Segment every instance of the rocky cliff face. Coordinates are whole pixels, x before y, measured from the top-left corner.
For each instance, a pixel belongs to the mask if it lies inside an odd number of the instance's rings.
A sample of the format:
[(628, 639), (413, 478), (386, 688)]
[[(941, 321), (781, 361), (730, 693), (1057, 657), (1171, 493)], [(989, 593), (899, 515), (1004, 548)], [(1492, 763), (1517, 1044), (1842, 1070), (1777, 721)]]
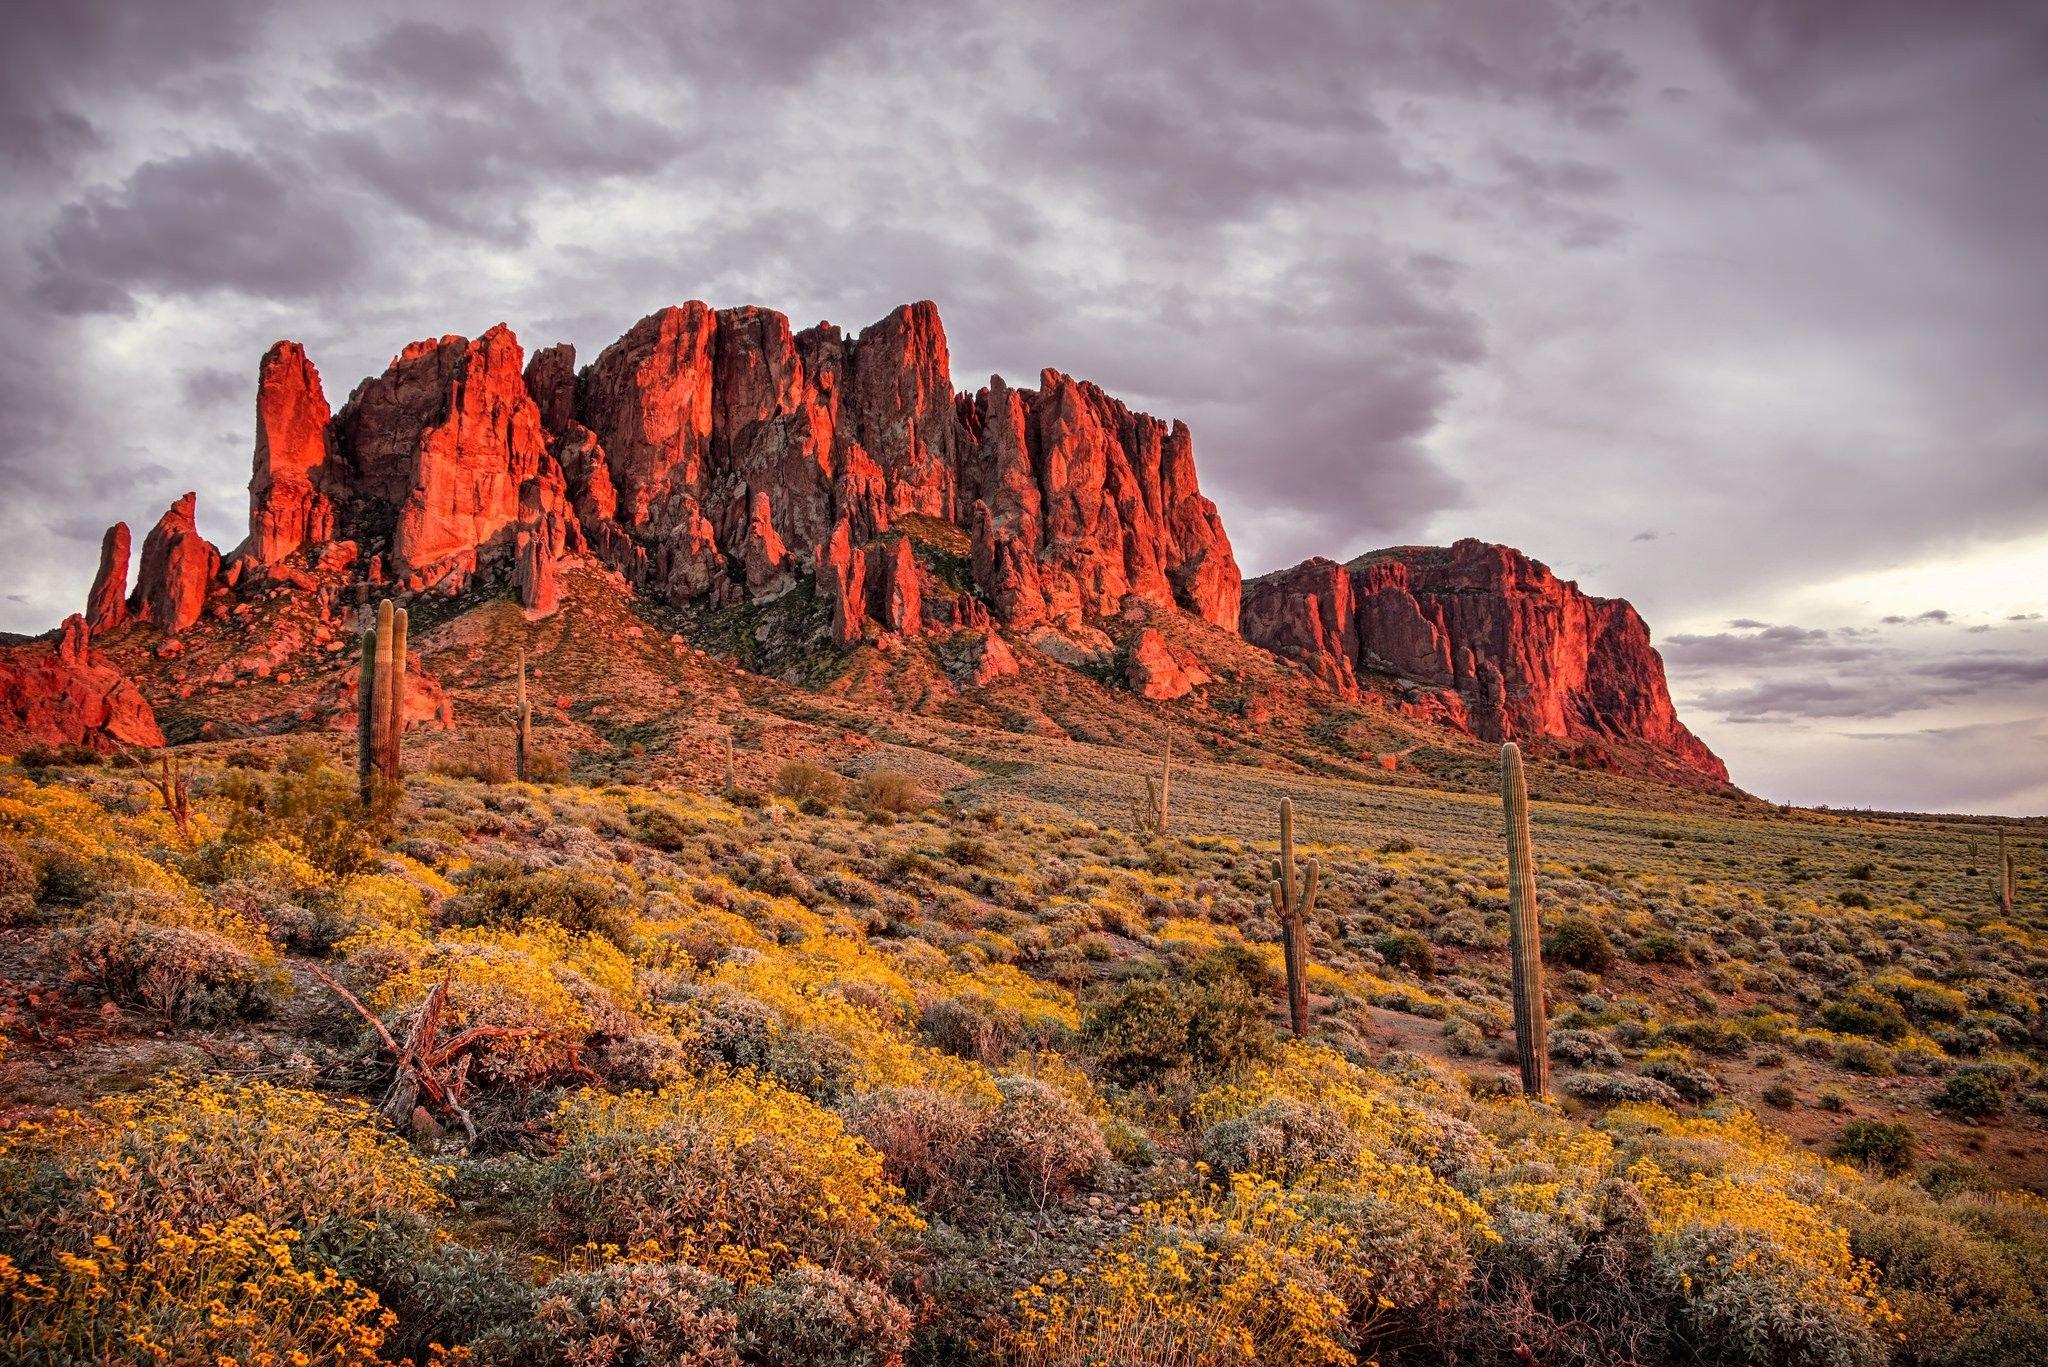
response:
[[(617, 571), (638, 591), (676, 606), (767, 601), (807, 585), (831, 607), (835, 641), (1110, 616), (1130, 594), (1236, 629), (1241, 580), (1215, 508), (1198, 490), (1187, 429), (1132, 412), (1094, 387), (1047, 370), (1037, 390), (1012, 390), (998, 378), (976, 396), (953, 392), (946, 336), (933, 304), (906, 305), (852, 338), (829, 324), (794, 332), (783, 315), (761, 308), (715, 310), (694, 302), (649, 315), (579, 372), (570, 346), (543, 348), (528, 364), (508, 328), (412, 343), (331, 413), (317, 370), (294, 342), (274, 345), (259, 367), (249, 538), (224, 567), (193, 529), (188, 497), (149, 536), (128, 615), (175, 633), (198, 619), (210, 590), (244, 580), (315, 577), (338, 599), (337, 574), (355, 591), (459, 592), (486, 581), (510, 582), (536, 616), (556, 608), (562, 564), (584, 554)], [(110, 533), (93, 605), (97, 621), (115, 622), (103, 600), (126, 576), (126, 544)], [(959, 573), (935, 574), (931, 547), (945, 546)]]
[(1433, 715), (1489, 741), (1528, 737), (1639, 742), (1664, 752), (1679, 764), (1722, 782), (1726, 768), (1675, 716), (1660, 658), (1639, 615), (1626, 601), (1593, 598), (1513, 548), (1467, 539), (1447, 548), (1406, 547), (1372, 553), (1343, 566), (1319, 558), (1246, 584), (1242, 627), (1247, 639), (1296, 662), (1341, 695), (1359, 696), (1362, 674), (1390, 676), (1401, 685), (1406, 710)]
[(1513, 550), (1479, 544), (1382, 552), (1343, 567), (1318, 559), (1245, 587), (1215, 506), (1199, 490), (1189, 429), (1132, 410), (1094, 385), (1047, 369), (1029, 389), (994, 378), (973, 394), (954, 391), (946, 333), (932, 303), (907, 304), (853, 336), (828, 323), (796, 331), (779, 312), (689, 303), (651, 313), (582, 368), (566, 343), (527, 355), (508, 328), (414, 342), (333, 410), (317, 370), (298, 344), (278, 342), (259, 364), (248, 539), (225, 559), (197, 531), (193, 495), (182, 497), (147, 534), (130, 592), (126, 525), (108, 530), (84, 623), (102, 635), (141, 624), (174, 637), (203, 620), (240, 621), (285, 595), (308, 616), (297, 636), (248, 647), (280, 670), (294, 649), (343, 650), (350, 610), (383, 593), (455, 595), (496, 585), (513, 587), (531, 618), (555, 613), (570, 564), (615, 574), (634, 595), (680, 608), (796, 603), (769, 632), (798, 661), (819, 646), (937, 637), (953, 679), (984, 685), (1021, 669), (1002, 632), (1053, 660), (1094, 667), (1120, 659), (1127, 688), (1155, 701), (1184, 698), (1215, 681), (1199, 650), (1170, 631), (1130, 629), (1180, 612), (1294, 660), (1339, 694), (1356, 696), (1367, 673), (1402, 680), (1402, 710), (1492, 739), (1514, 736), (1641, 741), (1700, 773), (1721, 777), (1720, 763), (1676, 719), (1645, 627), (1627, 604), (1589, 598)]

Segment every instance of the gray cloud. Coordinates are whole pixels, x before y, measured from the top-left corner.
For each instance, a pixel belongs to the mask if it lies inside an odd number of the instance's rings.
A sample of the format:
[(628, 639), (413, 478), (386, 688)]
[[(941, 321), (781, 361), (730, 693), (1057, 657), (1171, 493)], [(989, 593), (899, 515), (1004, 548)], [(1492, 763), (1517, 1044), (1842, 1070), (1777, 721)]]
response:
[(142, 165), (116, 188), (92, 191), (62, 209), (36, 255), (39, 269), (34, 298), (61, 314), (130, 311), (140, 292), (191, 295), (230, 291), (277, 299), (307, 300), (347, 283), (367, 260), (358, 230), (303, 166), (273, 165), (242, 151), (212, 148)]

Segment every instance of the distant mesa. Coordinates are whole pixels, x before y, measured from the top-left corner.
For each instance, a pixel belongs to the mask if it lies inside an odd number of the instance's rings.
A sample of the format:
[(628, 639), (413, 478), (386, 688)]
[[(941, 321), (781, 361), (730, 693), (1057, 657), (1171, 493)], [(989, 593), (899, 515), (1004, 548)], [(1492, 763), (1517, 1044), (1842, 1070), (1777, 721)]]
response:
[(1627, 601), (1591, 597), (1515, 549), (1466, 538), (1449, 547), (1402, 547), (1372, 552), (1342, 566), (1319, 557), (1247, 584), (1242, 628), (1249, 641), (1297, 662), (1336, 693), (1355, 698), (1373, 676), (1395, 682), (1404, 711), (1439, 719), (1489, 742), (1532, 737), (1643, 743), (1718, 783), (1729, 778), (1723, 763), (1677, 719), (1660, 658), (1641, 617)]
[[(650, 314), (581, 369), (566, 343), (526, 355), (509, 328), (413, 342), (332, 409), (317, 369), (296, 342), (279, 341), (259, 363), (248, 538), (225, 557), (199, 535), (189, 493), (145, 537), (130, 590), (128, 527), (109, 529), (82, 623), (94, 633), (150, 629), (173, 639), (285, 585), (314, 604), (331, 631), (371, 596), (456, 597), (482, 590), (512, 591), (533, 619), (557, 612), (571, 565), (610, 575), (636, 598), (674, 608), (763, 607), (801, 590), (814, 605), (821, 649), (924, 638), (968, 641), (970, 687), (1015, 677), (1018, 647), (1083, 667), (1100, 656), (1101, 624), (1178, 614), (1286, 657), (1340, 696), (1356, 700), (1367, 677), (1396, 680), (1395, 706), (1475, 737), (1609, 738), (1654, 747), (1699, 774), (1725, 780), (1719, 761), (1676, 720), (1646, 628), (1626, 603), (1588, 598), (1514, 550), (1475, 543), (1377, 553), (1344, 567), (1319, 559), (1245, 586), (1217, 508), (1199, 489), (1189, 428), (1134, 411), (1089, 383), (1046, 369), (1033, 389), (992, 380), (973, 394), (953, 390), (948, 342), (934, 304), (907, 304), (852, 337), (827, 322), (796, 332), (780, 312), (689, 303)], [(1179, 700), (1214, 683), (1213, 663), (1150, 627), (1129, 640), (1114, 679), (1144, 698)]]

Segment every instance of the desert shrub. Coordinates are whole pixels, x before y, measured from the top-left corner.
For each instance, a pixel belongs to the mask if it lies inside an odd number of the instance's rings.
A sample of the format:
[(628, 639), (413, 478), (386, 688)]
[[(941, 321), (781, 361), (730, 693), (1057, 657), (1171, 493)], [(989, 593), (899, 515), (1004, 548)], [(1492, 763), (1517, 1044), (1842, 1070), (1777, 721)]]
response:
[(766, 1079), (735, 1075), (694, 1079), (657, 1092), (614, 1095), (585, 1091), (563, 1100), (555, 1118), (563, 1146), (540, 1170), (540, 1192), (555, 1216), (549, 1235), (557, 1244), (612, 1243), (629, 1248), (649, 1247), (740, 1282), (756, 1281), (801, 1258), (836, 1267), (868, 1268), (884, 1263), (895, 1238), (919, 1225), (885, 1175), (881, 1156), (830, 1112)]
[(1589, 917), (1568, 913), (1553, 919), (1544, 931), (1542, 950), (1546, 960), (1588, 972), (1603, 973), (1612, 967), (1616, 956), (1611, 942), (1602, 927)]
[(1979, 1227), (1976, 1218), (1989, 1203), (1994, 1209), (2010, 1204), (2010, 1198), (1969, 1196), (1937, 1201), (1904, 1184), (1870, 1188), (1850, 1214), (1853, 1251), (1882, 1269), (1886, 1294), (1902, 1319), (1894, 1361), (1913, 1367), (2001, 1367), (2005, 1364), (2048, 1361), (2048, 1306), (2043, 1306), (2037, 1268), (2047, 1244), (2036, 1213), (2032, 1231)]
[(35, 901), (53, 907), (79, 907), (91, 901), (97, 890), (97, 880), (89, 863), (76, 852), (50, 844), (37, 852)]
[(867, 812), (908, 815), (922, 810), (929, 804), (917, 781), (911, 775), (891, 770), (876, 770), (864, 776), (856, 786), (854, 797), (855, 804)]
[(1357, 1360), (1352, 1348), (1382, 1314), (1373, 1271), (1351, 1229), (1327, 1216), (1318, 1197), (1242, 1173), (1224, 1187), (1143, 1204), (1133, 1227), (1088, 1269), (1045, 1275), (1018, 1296), (1018, 1324), (1004, 1359), (1033, 1367), (1074, 1367), (1097, 1362), (1172, 1364), (1176, 1367), (1348, 1367)]
[(323, 1367), (375, 1367), (392, 1318), (375, 1297), (329, 1268), (301, 1266), (293, 1254), (295, 1231), (271, 1228), (252, 1215), (184, 1230), (163, 1228), (126, 1258), (99, 1252), (60, 1257), (54, 1268), (31, 1272), (0, 1256), (0, 1357), (21, 1367), (67, 1367), (88, 1363), (316, 1363)]
[(1619, 1068), (1623, 1061), (1621, 1054), (1605, 1036), (1594, 1030), (1560, 1029), (1549, 1033), (1548, 1048), (1551, 1059), (1575, 1067)]
[(96, 1248), (131, 1257), (152, 1247), (165, 1229), (191, 1234), (204, 1224), (222, 1226), (242, 1215), (255, 1215), (265, 1229), (300, 1228), (330, 1216), (370, 1217), (384, 1212), (435, 1210), (446, 1204), (438, 1189), (444, 1175), (380, 1129), (367, 1106), (264, 1083), (235, 1084), (173, 1077), (139, 1094), (103, 1100), (90, 1113), (60, 1112), (50, 1122), (24, 1122), (0, 1134), (0, 1206), (11, 1213), (0, 1229), (0, 1250), (24, 1266), (51, 1255), (92, 1256)]
[(254, 783), (231, 790), (233, 809), (224, 839), (229, 845), (261, 839), (272, 839), (302, 854), (313, 866), (330, 875), (344, 878), (366, 866), (382, 835), (382, 817), (361, 807), (355, 777), (316, 762), (310, 769), (289, 763), (264, 784)]
[(25, 922), (33, 916), (38, 888), (38, 877), (35, 869), (10, 842), (0, 841), (0, 929)]
[(192, 1028), (208, 1028), (268, 1014), (279, 982), (276, 973), (229, 939), (209, 931), (130, 920), (107, 920), (53, 932), (44, 952), (68, 984), (91, 991), (106, 1000), (146, 1011), (169, 1024)]
[(887, 1176), (917, 1203), (942, 1212), (960, 1210), (982, 1179), (988, 1164), (984, 1141), (990, 1110), (950, 1092), (928, 1087), (883, 1088), (857, 1097), (848, 1108), (848, 1126), (881, 1154)]
[(738, 1320), (730, 1306), (734, 1289), (729, 1282), (690, 1266), (664, 1262), (623, 1263), (559, 1276), (541, 1288), (533, 1328), (536, 1344), (530, 1361), (549, 1367), (739, 1367), (736, 1338)]
[(1281, 1094), (1237, 1114), (1225, 1116), (1202, 1130), (1200, 1152), (1213, 1171), (1225, 1177), (1241, 1172), (1260, 1173), (1289, 1183), (1317, 1171), (1347, 1168), (1357, 1161), (1361, 1140), (1336, 1108)]
[(1683, 1182), (1667, 1176), (1656, 1163), (1643, 1158), (1628, 1173), (1647, 1203), (1653, 1237), (1655, 1273), (1675, 1305), (1674, 1326), (1694, 1361), (1731, 1364), (1764, 1363), (1880, 1364), (1897, 1318), (1879, 1292), (1876, 1267), (1852, 1254), (1846, 1230), (1820, 1209), (1767, 1182), (1696, 1173)]
[(1265, 1007), (1266, 974), (1262, 963), (1246, 952), (1226, 949), (1212, 952), (1196, 962), (1184, 980), (1173, 983), (1144, 982), (1127, 985), (1086, 1014), (1082, 1033), (1109, 1077), (1129, 1085), (1153, 1083), (1190, 1070), (1197, 1074), (1229, 1071), (1265, 1058), (1273, 1047)]
[(409, 1212), (389, 1212), (367, 1220), (352, 1216), (326, 1219), (308, 1229), (301, 1247), (304, 1258), (316, 1266), (330, 1267), (350, 1281), (375, 1294), (380, 1304), (397, 1318), (384, 1337), (383, 1350), (386, 1359), (428, 1362), (432, 1346), (470, 1348), (482, 1361), (493, 1362), (531, 1361), (535, 1292), (524, 1270), (500, 1253), (477, 1250), (448, 1238), (429, 1220)]
[(772, 791), (803, 806), (807, 805), (817, 808), (828, 808), (839, 804), (844, 796), (846, 784), (840, 775), (820, 765), (803, 761), (788, 761), (777, 770), (772, 781)]
[(1398, 930), (1385, 932), (1375, 938), (1374, 947), (1389, 966), (1406, 968), (1425, 979), (1433, 976), (1435, 969), (1434, 951), (1429, 941), (1414, 931)]
[(1817, 1021), (1825, 1028), (1839, 1033), (1862, 1036), (1891, 1043), (1903, 1037), (1909, 1029), (1907, 1019), (1897, 1003), (1868, 989), (1858, 988), (1843, 996), (1825, 1003), (1817, 1014)]
[(1721, 1082), (1713, 1074), (1694, 1066), (1681, 1056), (1668, 1055), (1652, 1055), (1642, 1063), (1642, 1075), (1665, 1083), (1679, 1096), (1688, 1102), (1703, 1103), (1719, 1095), (1723, 1089)]
[(909, 1311), (880, 1288), (826, 1268), (800, 1264), (776, 1275), (773, 1279), (744, 1293), (737, 1305), (743, 1360), (751, 1367), (897, 1367), (909, 1342), (912, 1319)]
[(1630, 946), (1630, 957), (1639, 962), (1678, 965), (1688, 964), (1692, 957), (1690, 948), (1686, 941), (1672, 932), (1662, 929), (1651, 929), (1641, 936)]
[(528, 764), (528, 781), (537, 785), (553, 785), (567, 782), (572, 772), (567, 757), (556, 751), (544, 750), (530, 754)]
[(994, 1171), (1008, 1192), (1039, 1206), (1064, 1197), (1091, 1181), (1110, 1159), (1098, 1123), (1078, 1103), (1045, 1081), (1023, 1076), (1007, 1076), (999, 1081), (1002, 1099), (988, 1119), (987, 1142)]
[(630, 947), (636, 910), (628, 893), (613, 881), (578, 869), (545, 869), (529, 871), (508, 860), (478, 865), (459, 881), (460, 893), (443, 904), (442, 915), (448, 923), (460, 926), (516, 926), (531, 920), (549, 920), (571, 932), (597, 934), (622, 948)]
[(1994, 1118), (2004, 1111), (2004, 1091), (1994, 1075), (1978, 1068), (1970, 1068), (1958, 1072), (1949, 1078), (1935, 1097), (1934, 1103), (1936, 1107), (1964, 1118), (1980, 1120)]
[(1654, 1078), (1618, 1072), (1572, 1072), (1560, 1077), (1556, 1084), (1559, 1091), (1570, 1097), (1596, 1105), (1616, 1105), (1626, 1103), (1677, 1104), (1681, 1099), (1677, 1091), (1667, 1083)]
[(1778, 1109), (1790, 1109), (1797, 1104), (1797, 1093), (1791, 1085), (1782, 1081), (1766, 1085), (1761, 1094), (1762, 1100), (1767, 1104)]
[(506, 784), (515, 777), (512, 757), (503, 746), (479, 742), (454, 744), (444, 744), (435, 750), (429, 765), (431, 772), (447, 777), (491, 784)]
[(1833, 1154), (1842, 1160), (1875, 1170), (1887, 1176), (1894, 1176), (1911, 1169), (1916, 1143), (1912, 1130), (1903, 1123), (1855, 1119), (1844, 1126), (1833, 1147)]

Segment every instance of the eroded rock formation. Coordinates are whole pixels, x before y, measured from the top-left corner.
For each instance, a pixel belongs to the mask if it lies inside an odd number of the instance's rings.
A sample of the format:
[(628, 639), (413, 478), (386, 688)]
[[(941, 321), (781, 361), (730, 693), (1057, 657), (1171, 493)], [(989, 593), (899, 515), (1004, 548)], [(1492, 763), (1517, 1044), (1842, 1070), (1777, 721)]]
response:
[(0, 751), (13, 753), (35, 743), (84, 745), (106, 754), (125, 745), (159, 747), (165, 742), (151, 707), (135, 684), (90, 644), (90, 631), (83, 616), (75, 615), (65, 620), (56, 641), (40, 640), (0, 649)]
[(1663, 751), (1680, 764), (1720, 781), (1728, 778), (1724, 764), (1679, 721), (1670, 698), (1662, 664), (1640, 615), (1625, 600), (1593, 598), (1513, 548), (1466, 539), (1448, 548), (1405, 547), (1371, 553), (1343, 566), (1319, 558), (1246, 584), (1242, 629), (1247, 639), (1299, 664), (1338, 693), (1356, 697), (1364, 674), (1389, 676), (1405, 685), (1409, 710), (1441, 718), (1489, 741), (1525, 737), (1636, 741)]
[(200, 619), (221, 568), (221, 558), (216, 548), (199, 534), (196, 525), (196, 494), (187, 492), (164, 513), (145, 540), (138, 567), (136, 586), (126, 605), (131, 619), (151, 623), (168, 633), (182, 632)]

